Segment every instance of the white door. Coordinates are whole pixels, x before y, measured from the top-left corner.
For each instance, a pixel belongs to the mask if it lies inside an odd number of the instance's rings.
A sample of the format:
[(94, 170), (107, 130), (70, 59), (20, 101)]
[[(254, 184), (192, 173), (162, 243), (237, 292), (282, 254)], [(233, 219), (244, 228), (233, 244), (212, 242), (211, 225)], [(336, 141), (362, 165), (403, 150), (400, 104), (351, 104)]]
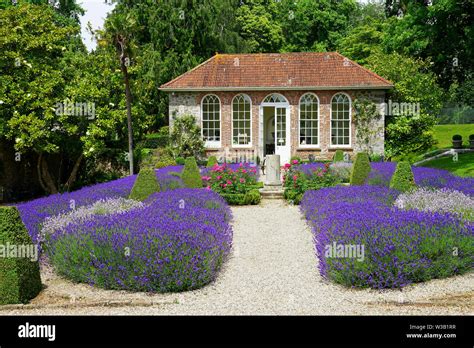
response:
[(280, 161), (281, 165), (290, 162), (291, 147), (290, 142), (289, 121), (288, 119), (289, 111), (287, 107), (275, 107), (275, 154), (280, 155)]

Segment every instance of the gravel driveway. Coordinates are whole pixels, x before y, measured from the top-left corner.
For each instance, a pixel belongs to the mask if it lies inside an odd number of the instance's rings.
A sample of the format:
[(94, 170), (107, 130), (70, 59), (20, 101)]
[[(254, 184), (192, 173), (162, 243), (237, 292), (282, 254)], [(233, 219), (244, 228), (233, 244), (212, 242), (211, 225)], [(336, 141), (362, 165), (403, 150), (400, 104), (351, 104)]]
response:
[(234, 207), (234, 249), (231, 258), (215, 282), (199, 290), (178, 294), (149, 294), (95, 289), (83, 284), (73, 284), (43, 270), (43, 282), (48, 286), (31, 304), (24, 306), (0, 306), (0, 314), (99, 314), (121, 314), (144, 315), (171, 314), (237, 315), (246, 314), (325, 315), (390, 314), (474, 314), (474, 273), (443, 280), (436, 280), (408, 287), (403, 290), (391, 290), (385, 291), (348, 289), (325, 281), (319, 275), (310, 231), (297, 208), (279, 200), (268, 200), (257, 206)]

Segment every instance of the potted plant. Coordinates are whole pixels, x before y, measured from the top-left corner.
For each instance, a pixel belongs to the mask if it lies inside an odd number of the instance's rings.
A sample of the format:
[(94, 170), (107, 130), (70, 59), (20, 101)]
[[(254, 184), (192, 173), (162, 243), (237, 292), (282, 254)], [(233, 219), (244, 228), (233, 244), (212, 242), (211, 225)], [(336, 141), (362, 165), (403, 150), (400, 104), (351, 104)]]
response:
[(474, 149), (474, 134), (470, 134), (469, 137), (470, 149)]
[(461, 149), (462, 147), (462, 136), (458, 134), (454, 134), (456, 135), (453, 135), (452, 140), (453, 148), (456, 149)]

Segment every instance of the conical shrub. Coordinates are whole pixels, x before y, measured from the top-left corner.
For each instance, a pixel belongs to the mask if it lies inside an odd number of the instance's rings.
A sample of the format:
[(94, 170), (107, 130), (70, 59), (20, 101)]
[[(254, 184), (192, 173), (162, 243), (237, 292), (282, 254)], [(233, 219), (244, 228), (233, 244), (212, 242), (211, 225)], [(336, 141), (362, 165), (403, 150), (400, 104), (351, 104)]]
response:
[(402, 161), (397, 164), (396, 169), (391, 179), (390, 184), (390, 188), (392, 188), (404, 192), (410, 191), (416, 187), (413, 174), (410, 163), (406, 161)]
[(156, 174), (154, 169), (145, 167), (145, 168), (141, 169), (137, 177), (131, 192), (129, 198), (140, 201), (144, 201), (152, 194), (160, 191), (160, 187), (157, 179)]
[(370, 173), (371, 169), (369, 158), (368, 154), (364, 152), (360, 152), (356, 154), (356, 155), (351, 174), (350, 179), (350, 185), (364, 185)]
[(186, 158), (184, 168), (181, 177), (185, 187), (192, 188), (202, 188), (203, 185), (199, 168), (194, 157)]

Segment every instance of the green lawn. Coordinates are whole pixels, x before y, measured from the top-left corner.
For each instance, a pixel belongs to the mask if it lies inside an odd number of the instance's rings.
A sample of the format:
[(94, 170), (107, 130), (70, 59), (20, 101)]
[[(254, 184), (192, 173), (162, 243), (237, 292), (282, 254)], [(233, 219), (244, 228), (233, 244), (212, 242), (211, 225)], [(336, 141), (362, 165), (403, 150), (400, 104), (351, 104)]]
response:
[(452, 136), (455, 134), (460, 134), (463, 138), (463, 145), (467, 147), (469, 144), (468, 138), (470, 134), (474, 134), (474, 124), (450, 124), (448, 125), (438, 125), (434, 126), (433, 133), (434, 137), (438, 142), (438, 144), (434, 146), (433, 150), (443, 148), (452, 148)]
[(422, 163), (420, 166), (444, 169), (449, 171), (456, 175), (465, 177), (467, 176), (474, 177), (474, 151), (469, 153), (460, 153), (458, 156), (458, 161), (454, 162), (452, 156), (448, 156)]

